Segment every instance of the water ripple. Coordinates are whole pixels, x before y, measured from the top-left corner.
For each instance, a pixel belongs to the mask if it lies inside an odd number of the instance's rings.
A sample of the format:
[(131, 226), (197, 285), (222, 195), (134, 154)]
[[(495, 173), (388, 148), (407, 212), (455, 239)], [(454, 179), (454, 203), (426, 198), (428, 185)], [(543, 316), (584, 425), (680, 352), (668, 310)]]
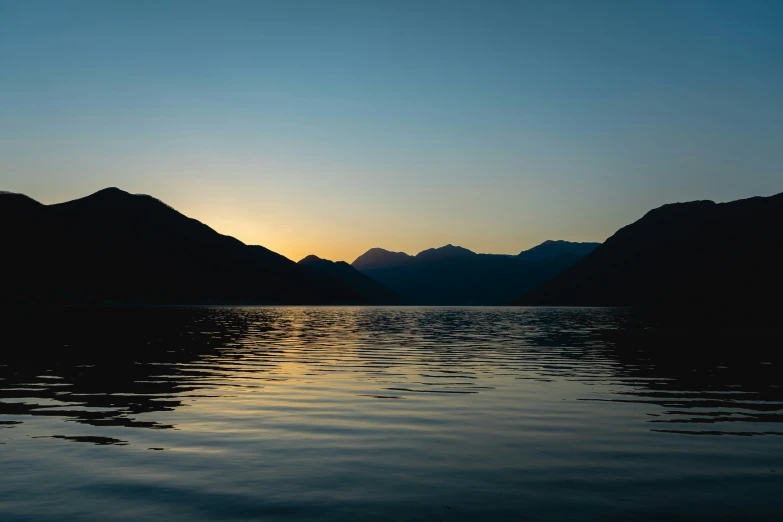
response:
[(756, 520), (774, 519), (783, 485), (774, 470), (783, 468), (783, 390), (779, 382), (781, 357), (753, 347), (760, 340), (749, 336), (739, 355), (696, 343), (690, 350), (673, 349), (669, 338), (644, 342), (614, 334), (639, 320), (630, 310), (592, 309), (436, 308), (161, 307), (88, 310), (75, 308), (5, 311), (7, 328), (0, 362), (0, 464), (7, 473), (0, 481), (1, 520), (274, 520), (292, 517), (305, 520), (654, 520), (676, 507), (685, 519), (752, 515)]

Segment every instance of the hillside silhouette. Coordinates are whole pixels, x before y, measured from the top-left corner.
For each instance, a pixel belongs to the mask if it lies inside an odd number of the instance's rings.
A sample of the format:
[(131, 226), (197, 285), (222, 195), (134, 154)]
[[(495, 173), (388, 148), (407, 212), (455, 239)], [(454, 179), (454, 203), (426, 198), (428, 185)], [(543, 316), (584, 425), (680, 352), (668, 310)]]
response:
[(371, 249), (354, 260), (353, 266), (362, 273), (378, 281), (400, 295), (406, 304), (427, 305), (498, 305), (534, 288), (570, 266), (597, 247), (599, 243), (575, 243), (563, 241), (548, 241), (518, 255), (478, 254), (462, 247), (451, 245), (425, 250), (414, 256), (399, 252), (392, 252), (379, 248)]
[(516, 258), (527, 261), (548, 261), (559, 258), (557, 257), (580, 258), (587, 255), (598, 247), (601, 243), (587, 242), (571, 242), (560, 240), (548, 240), (530, 249), (521, 252)]
[(372, 248), (360, 256), (351, 265), (358, 270), (369, 270), (379, 268), (389, 268), (397, 266), (404, 266), (412, 263), (414, 258), (406, 253), (402, 252), (394, 252), (379, 248)]
[(355, 304), (380, 303), (384, 298), (373, 294), (370, 286), (352, 287), (351, 282), (294, 262), (261, 246), (249, 246), (232, 237), (220, 234), (197, 220), (189, 218), (151, 196), (130, 194), (117, 188), (108, 188), (86, 197), (60, 204), (44, 205), (22, 194), (0, 193), (0, 215), (3, 247), (2, 266), (6, 281), (0, 294), (0, 304), (37, 303), (99, 304), (114, 303)]
[(769, 197), (758, 197), (719, 204), (709, 201), (669, 204), (653, 210), (634, 223), (622, 228), (589, 255), (550, 281), (512, 303), (523, 305), (646, 305), (713, 310), (728, 304), (734, 310), (774, 305), (779, 309), (778, 301), (783, 290), (783, 273), (779, 267), (783, 256), (783, 193)]
[(309, 255), (298, 262), (299, 265), (309, 267), (314, 270), (331, 276), (347, 284), (363, 298), (367, 304), (401, 304), (400, 296), (377, 281), (363, 274), (349, 264), (343, 261), (335, 262), (320, 258), (314, 255)]

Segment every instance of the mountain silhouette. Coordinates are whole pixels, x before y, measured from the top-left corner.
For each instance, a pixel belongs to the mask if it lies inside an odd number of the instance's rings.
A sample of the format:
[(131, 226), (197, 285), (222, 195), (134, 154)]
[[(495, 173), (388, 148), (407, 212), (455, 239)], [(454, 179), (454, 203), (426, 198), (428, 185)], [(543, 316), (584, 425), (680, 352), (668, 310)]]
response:
[(425, 250), (414, 256), (399, 252), (392, 252), (378, 248), (373, 248), (355, 260), (353, 266), (362, 273), (378, 281), (400, 295), (406, 304), (429, 305), (499, 305), (539, 285), (573, 264), (599, 244), (595, 243), (573, 243), (562, 241), (546, 243), (517, 255), (478, 254), (462, 247), (451, 245)]
[(321, 273), (327, 274), (345, 283), (362, 296), (366, 304), (381, 304), (388, 305), (401, 303), (400, 296), (377, 281), (363, 274), (349, 264), (343, 261), (335, 262), (320, 258), (314, 255), (309, 255), (298, 262), (299, 265), (305, 266)]
[[(189, 218), (151, 196), (130, 194), (117, 188), (108, 188), (81, 199), (53, 205), (43, 205), (21, 194), (0, 193), (0, 215), (3, 247), (2, 266), (6, 281), (0, 293), (0, 303), (195, 303), (368, 304), (368, 288), (352, 288), (350, 282), (296, 263), (261, 246), (249, 246), (232, 237), (220, 234), (197, 220)], [(373, 303), (381, 300), (373, 295)]]
[(769, 197), (758, 197), (720, 204), (709, 201), (669, 204), (653, 210), (634, 223), (622, 228), (589, 255), (564, 272), (513, 303), (527, 305), (663, 305), (680, 308), (719, 307), (730, 304), (734, 310), (745, 307), (772, 306), (783, 294), (783, 278), (780, 263), (783, 258), (783, 193)]
[(412, 263), (414, 258), (406, 253), (389, 251), (381, 248), (372, 248), (360, 256), (351, 265), (358, 270), (369, 270), (377, 268), (388, 268), (396, 266), (404, 266)]
[(582, 258), (597, 248), (601, 243), (587, 242), (571, 242), (560, 240), (548, 240), (528, 250), (522, 252), (516, 256), (520, 259), (528, 261), (545, 261), (555, 259), (562, 256), (574, 258)]
[(469, 250), (459, 246), (454, 246), (450, 244), (441, 247), (428, 249), (418, 253), (415, 257), (415, 262), (420, 263), (463, 260), (476, 259), (477, 254)]

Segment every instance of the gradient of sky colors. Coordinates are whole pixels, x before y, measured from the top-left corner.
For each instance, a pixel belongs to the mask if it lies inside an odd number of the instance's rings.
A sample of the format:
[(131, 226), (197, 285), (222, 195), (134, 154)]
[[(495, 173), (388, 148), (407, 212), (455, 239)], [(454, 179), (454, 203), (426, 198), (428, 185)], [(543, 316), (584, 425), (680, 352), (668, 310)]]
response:
[(479, 252), (514, 253), (547, 239), (600, 240), (662, 203), (696, 199), (728, 200), (783, 191), (783, 1), (610, 2), (392, 1), (45, 1), (0, 0), (0, 189), (23, 192), (47, 204), (77, 198), (107, 186), (151, 194), (220, 231), (298, 259), (310, 253), (350, 261), (374, 245), (411, 253), (452, 242)]

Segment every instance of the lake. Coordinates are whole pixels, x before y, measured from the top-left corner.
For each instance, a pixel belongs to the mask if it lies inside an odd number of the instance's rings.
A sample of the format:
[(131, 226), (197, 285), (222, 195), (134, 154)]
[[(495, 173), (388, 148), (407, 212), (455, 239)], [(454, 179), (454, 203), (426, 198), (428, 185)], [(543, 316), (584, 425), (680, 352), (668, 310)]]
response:
[(276, 307), (142, 307), (99, 309), (60, 308), (5, 311), (0, 366), (0, 521), (342, 521), (783, 520), (783, 384), (780, 356), (772, 357), (764, 340), (749, 336), (728, 353), (704, 345), (673, 349), (665, 338), (652, 342), (621, 341), (606, 332), (640, 321), (633, 311), (620, 309)]

